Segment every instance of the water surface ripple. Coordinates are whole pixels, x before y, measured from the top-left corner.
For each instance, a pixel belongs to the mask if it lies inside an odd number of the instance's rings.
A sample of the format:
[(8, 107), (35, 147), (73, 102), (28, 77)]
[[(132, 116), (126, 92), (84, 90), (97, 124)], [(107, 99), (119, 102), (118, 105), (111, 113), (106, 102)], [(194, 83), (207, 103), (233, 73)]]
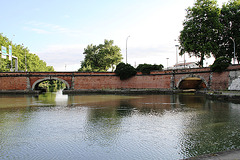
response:
[(231, 149), (236, 149), (240, 148), (240, 105), (231, 103), (207, 100), (204, 96), (184, 95), (136, 95), (132, 96), (116, 95), (62, 95), (58, 93), (47, 93), (36, 97), (30, 96), (0, 96), (0, 159), (85, 159), (89, 160), (94, 159), (117, 159), (121, 160), (132, 159), (179, 159)]

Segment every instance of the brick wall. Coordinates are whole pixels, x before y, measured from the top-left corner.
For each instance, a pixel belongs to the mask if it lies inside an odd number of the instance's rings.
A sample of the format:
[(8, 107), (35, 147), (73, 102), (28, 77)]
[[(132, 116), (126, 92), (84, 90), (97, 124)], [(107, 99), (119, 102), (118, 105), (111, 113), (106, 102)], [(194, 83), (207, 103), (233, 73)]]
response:
[(212, 73), (211, 88), (213, 90), (227, 90), (229, 85), (229, 73), (227, 70), (226, 72), (218, 73)]
[(26, 90), (27, 88), (27, 77), (0, 77), (0, 90)]
[(236, 65), (234, 66), (230, 66), (227, 71), (220, 73), (212, 73), (209, 68), (186, 69), (182, 70), (172, 70), (157, 72), (151, 72), (151, 75), (143, 75), (139, 73), (135, 76), (127, 80), (122, 80), (113, 73), (109, 72), (101, 72), (95, 73), (91, 72), (87, 73), (73, 72), (32, 72), (28, 73), (22, 72), (16, 73), (12, 72), (8, 73), (4, 72), (0, 73), (0, 90), (26, 90), (31, 88), (35, 82), (41, 79), (48, 78), (48, 79), (55, 78), (61, 79), (68, 83), (70, 90), (73, 86), (75, 90), (86, 89), (132, 89), (143, 89), (141, 88), (152, 89), (156, 88), (159, 89), (171, 89), (177, 85), (185, 77), (192, 76), (196, 76), (202, 79), (210, 89), (217, 90), (224, 90), (228, 88), (229, 84), (229, 75), (230, 71), (240, 70), (240, 65)]

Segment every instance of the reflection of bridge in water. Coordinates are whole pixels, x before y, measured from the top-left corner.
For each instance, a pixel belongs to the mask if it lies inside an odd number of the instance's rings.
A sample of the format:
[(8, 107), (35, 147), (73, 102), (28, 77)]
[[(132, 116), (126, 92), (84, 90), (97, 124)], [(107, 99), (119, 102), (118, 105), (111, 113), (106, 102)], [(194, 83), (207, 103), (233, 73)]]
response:
[(47, 80), (58, 80), (66, 84), (66, 89), (75, 92), (85, 90), (98, 90), (121, 89), (157, 89), (162, 90), (185, 89), (201, 89), (222, 90), (226, 90), (237, 79), (240, 75), (240, 65), (235, 65), (229, 67), (225, 72), (219, 73), (211, 72), (209, 68), (196, 68), (192, 69), (170, 70), (153, 72), (149, 75), (143, 75), (139, 73), (135, 76), (127, 80), (122, 80), (113, 73), (111, 72), (91, 72), (87, 73), (81, 72), (4, 72), (0, 73), (0, 91), (3, 92), (11, 91), (16, 92), (27, 92), (32, 91), (37, 89), (39, 84), (40, 83)]

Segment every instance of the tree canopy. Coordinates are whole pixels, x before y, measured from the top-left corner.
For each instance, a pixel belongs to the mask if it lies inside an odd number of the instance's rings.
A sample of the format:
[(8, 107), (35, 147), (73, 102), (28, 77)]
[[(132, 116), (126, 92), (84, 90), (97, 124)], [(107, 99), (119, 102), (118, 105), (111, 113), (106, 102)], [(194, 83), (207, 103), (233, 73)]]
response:
[(120, 80), (125, 80), (130, 78), (136, 75), (137, 73), (136, 69), (132, 66), (130, 64), (126, 64), (122, 62), (118, 64), (115, 71), (116, 75), (120, 77)]
[(165, 67), (161, 64), (159, 65), (153, 64), (155, 65), (148, 64), (144, 63), (146, 64), (139, 64), (137, 68), (135, 69), (134, 67), (129, 64), (126, 64), (122, 62), (118, 64), (115, 71), (116, 75), (120, 77), (121, 80), (125, 80), (134, 76), (138, 73), (136, 72), (142, 72), (142, 74), (150, 74), (151, 71), (162, 71), (162, 68)]
[(191, 56), (199, 57), (200, 59), (199, 65), (203, 67), (203, 61), (205, 57), (210, 57), (212, 52), (212, 54), (217, 54), (219, 50), (218, 38), (219, 36), (219, 31), (221, 27), (221, 23), (219, 22), (219, 18), (220, 10), (217, 6), (217, 2), (214, 0), (197, 0), (192, 8), (190, 6), (187, 10), (186, 20), (184, 21), (183, 26), (183, 30), (181, 31), (179, 40), (180, 42), (180, 55), (182, 55), (187, 52)]
[(235, 51), (238, 62), (240, 61), (240, 0), (232, 0), (222, 6), (221, 12), (220, 14), (220, 18), (219, 18), (222, 25), (222, 28), (221, 28), (219, 40), (220, 40), (220, 52), (214, 56), (217, 58), (223, 56), (230, 58), (234, 58), (233, 51), (234, 53), (234, 41), (235, 43), (235, 47), (236, 51)]
[(84, 49), (85, 58), (84, 59), (81, 63), (81, 68), (77, 71), (92, 71), (97, 72), (102, 71), (106, 71), (112, 68), (112, 72), (114, 70), (115, 66), (121, 62), (122, 58), (121, 49), (117, 46), (112, 44), (115, 42), (112, 40), (104, 40), (104, 44), (100, 44), (97, 46), (92, 44), (87, 46), (88, 47)]
[(137, 72), (142, 72), (142, 74), (150, 74), (150, 72), (155, 70), (156, 71), (160, 71), (165, 67), (161, 64), (159, 65), (153, 64), (155, 65), (149, 64), (143, 63), (145, 64), (139, 64), (137, 68), (136, 69)]
[(216, 72), (221, 72), (225, 70), (226, 68), (227, 70), (227, 68), (231, 63), (231, 59), (226, 57), (218, 57), (211, 66), (211, 68), (210, 66), (211, 71)]
[(180, 44), (180, 55), (187, 53), (191, 56), (199, 57), (200, 59), (199, 65), (202, 66), (204, 58), (212, 55), (217, 58), (224, 56), (229, 58), (233, 58), (234, 44), (235, 42), (235, 52), (238, 63), (240, 60), (240, 11), (240, 0), (231, 0), (227, 3), (222, 5), (222, 9), (218, 8), (217, 4), (215, 0), (196, 0), (194, 6), (187, 9), (187, 13), (186, 18), (183, 24), (183, 29), (180, 34), (179, 40)]
[[(9, 45), (13, 46), (12, 47), (12, 52), (15, 57), (18, 57), (18, 70), (21, 71), (25, 71), (27, 68), (27, 71), (31, 72), (35, 72), (42, 71), (40, 72), (49, 71), (54, 71), (54, 68), (51, 66), (47, 66), (46, 62), (45, 62), (42, 60), (35, 54), (30, 53), (30, 52), (27, 48), (22, 45), (12, 44), (12, 42), (6, 37), (1, 34), (0, 35), (0, 46), (3, 46), (7, 48), (8, 54), (9, 52)], [(11, 67), (11, 62), (8, 58), (6, 59), (2, 59), (4, 58), (0, 57), (0, 71), (2, 72), (6, 72), (10, 71)], [(13, 62), (13, 66), (15, 66), (15, 62), (13, 59), (12, 64)], [(26, 66), (25, 63), (25, 53), (26, 55)]]

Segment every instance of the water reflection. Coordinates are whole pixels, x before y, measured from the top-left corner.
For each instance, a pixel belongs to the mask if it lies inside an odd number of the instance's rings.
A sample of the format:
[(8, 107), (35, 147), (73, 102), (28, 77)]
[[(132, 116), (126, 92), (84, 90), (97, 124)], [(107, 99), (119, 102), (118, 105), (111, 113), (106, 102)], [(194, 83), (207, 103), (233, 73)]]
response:
[(136, 95), (132, 96), (116, 95), (73, 95), (69, 96), (56, 93), (47, 93), (36, 97), (28, 96), (0, 96), (0, 159), (178, 159), (183, 158), (221, 151), (228, 149), (236, 149), (240, 147), (239, 133), (240, 127), (240, 109), (238, 104), (207, 100), (204, 96), (184, 95)]

